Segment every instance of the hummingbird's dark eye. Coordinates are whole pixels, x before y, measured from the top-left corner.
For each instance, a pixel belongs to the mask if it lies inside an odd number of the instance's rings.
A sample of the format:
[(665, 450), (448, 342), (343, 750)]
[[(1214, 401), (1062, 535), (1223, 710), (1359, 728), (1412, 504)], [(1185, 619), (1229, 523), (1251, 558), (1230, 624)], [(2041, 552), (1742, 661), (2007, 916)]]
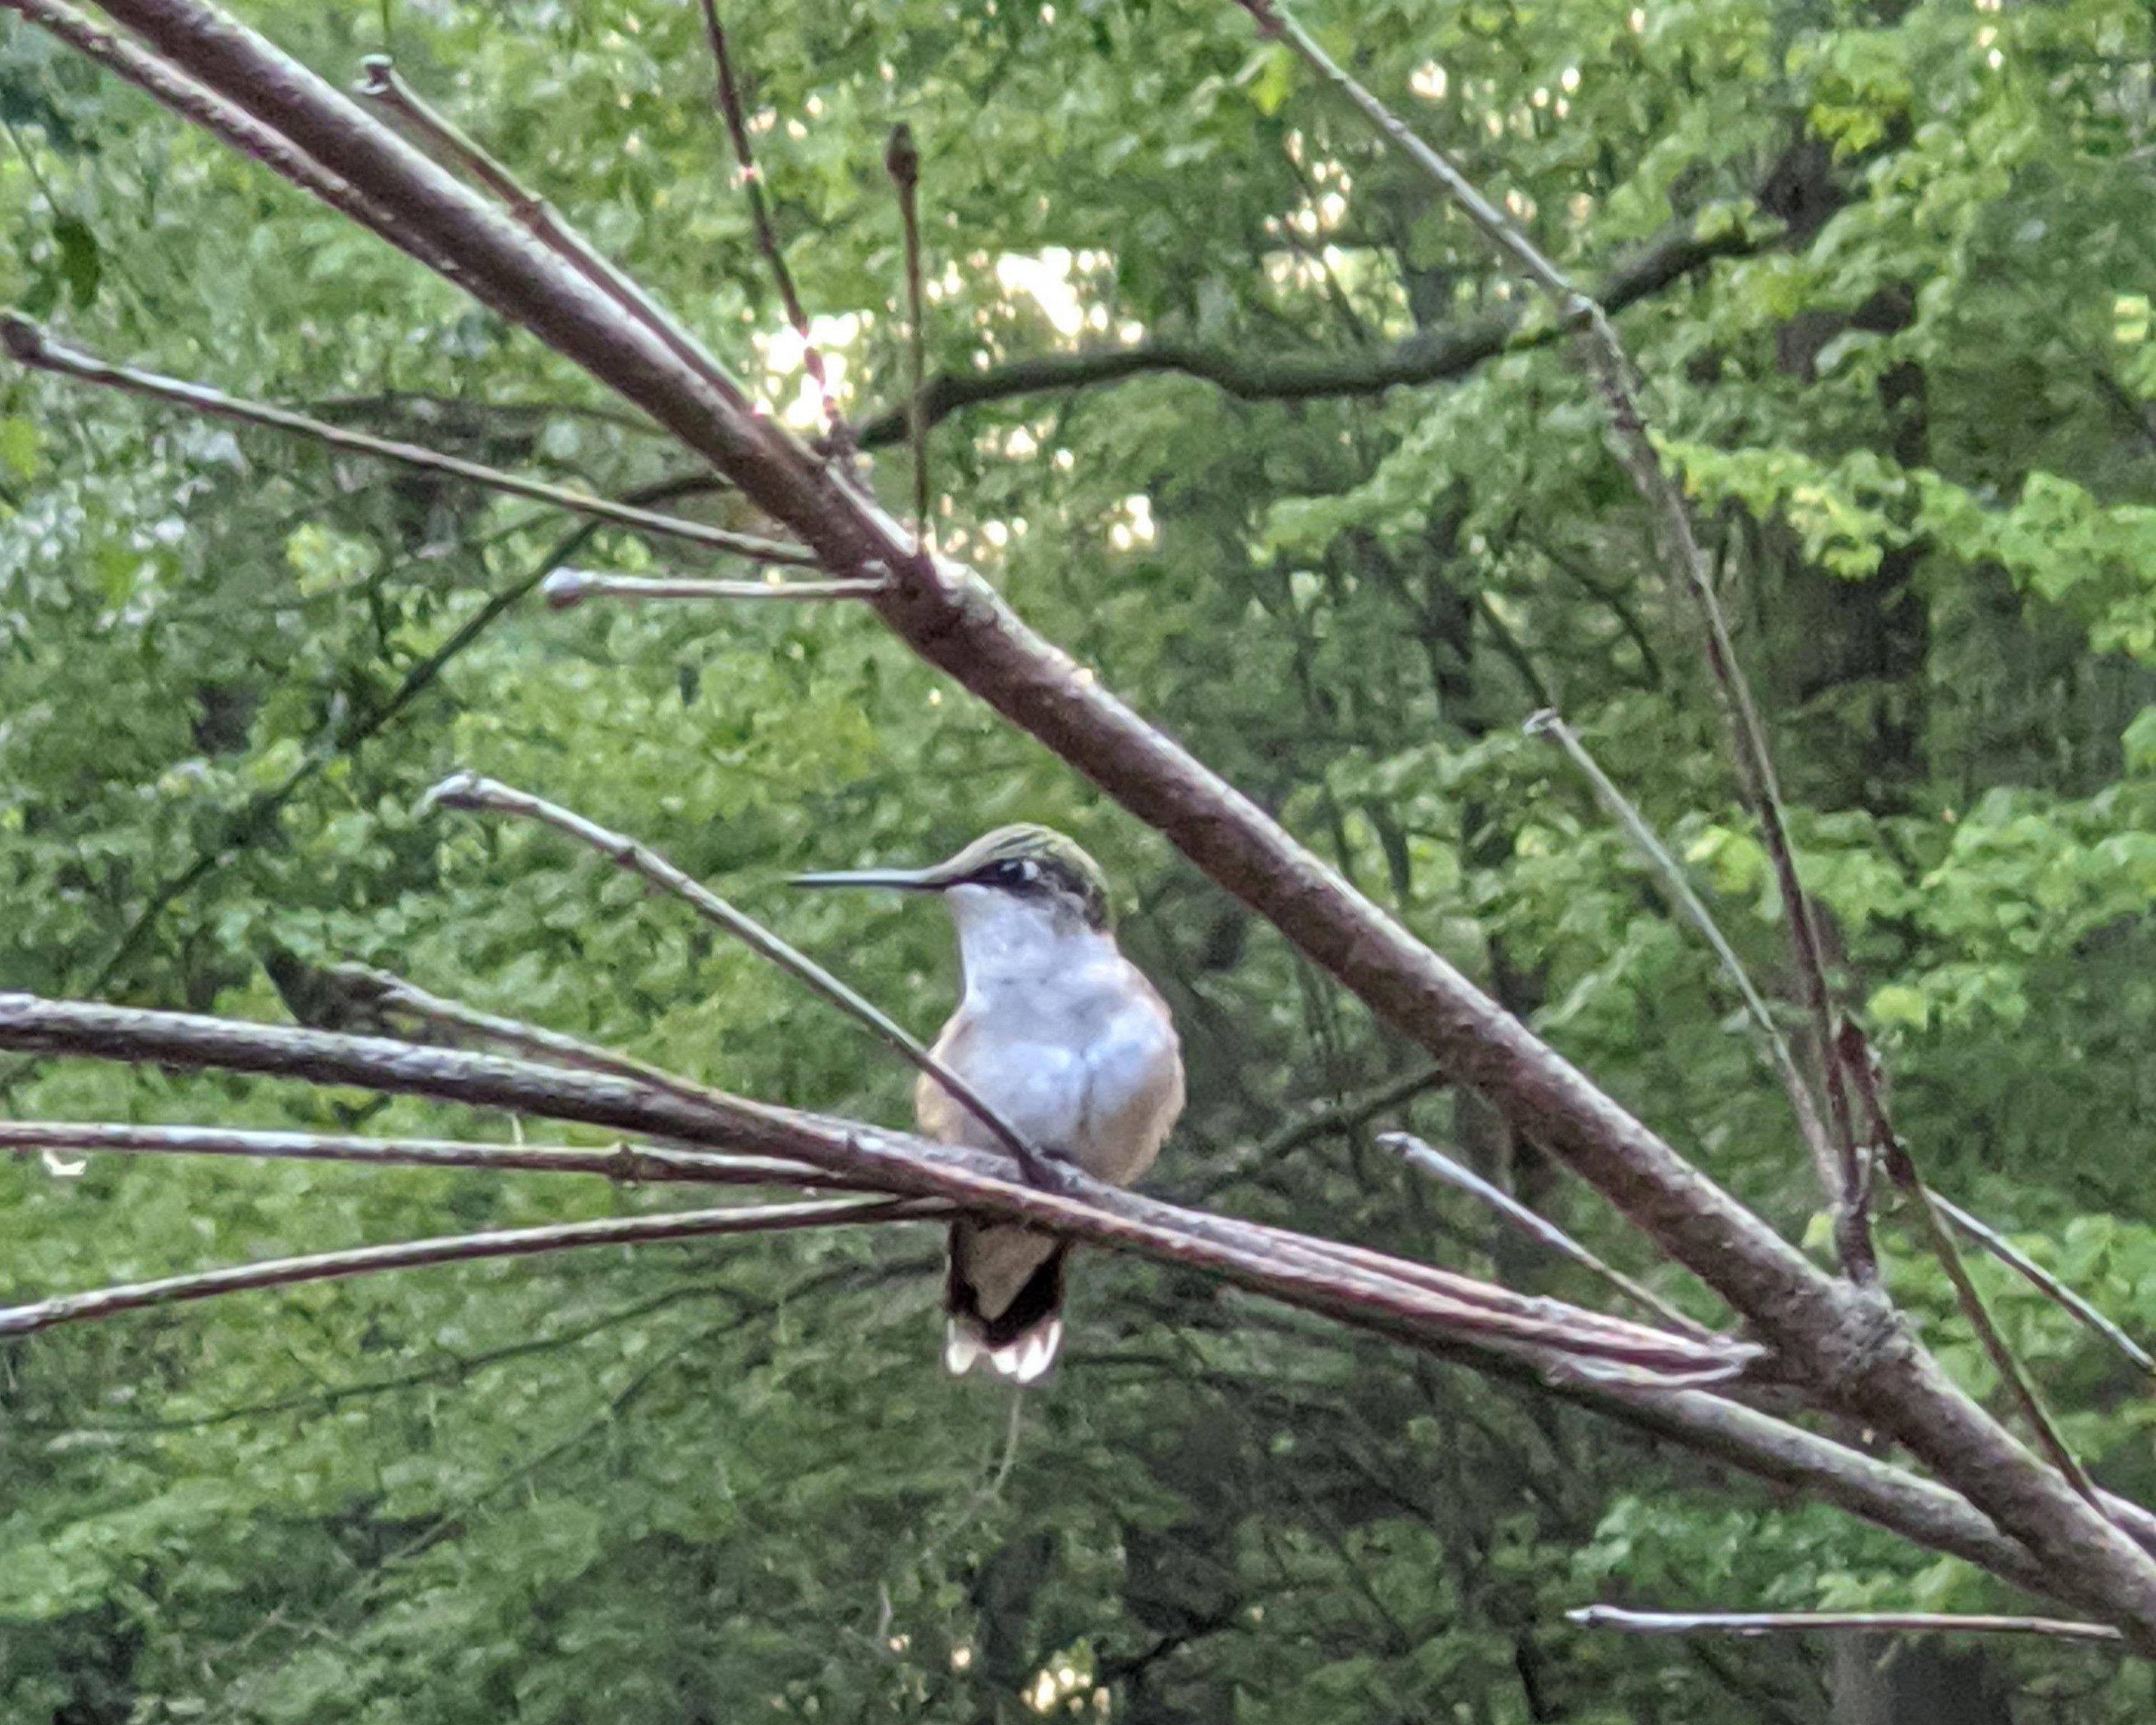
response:
[(1015, 859), (1000, 861), (989, 871), (990, 878), (998, 886), (1020, 890), (1031, 886), (1039, 879), (1039, 866), (1030, 860)]

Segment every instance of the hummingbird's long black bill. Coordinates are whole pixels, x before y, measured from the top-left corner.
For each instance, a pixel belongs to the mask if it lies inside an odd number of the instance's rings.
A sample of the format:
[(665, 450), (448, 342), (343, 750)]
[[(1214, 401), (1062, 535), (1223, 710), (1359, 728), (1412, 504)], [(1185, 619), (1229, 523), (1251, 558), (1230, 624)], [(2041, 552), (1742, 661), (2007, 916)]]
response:
[(798, 874), (788, 878), (791, 885), (810, 887), (860, 887), (909, 891), (936, 891), (947, 884), (937, 870), (886, 870)]

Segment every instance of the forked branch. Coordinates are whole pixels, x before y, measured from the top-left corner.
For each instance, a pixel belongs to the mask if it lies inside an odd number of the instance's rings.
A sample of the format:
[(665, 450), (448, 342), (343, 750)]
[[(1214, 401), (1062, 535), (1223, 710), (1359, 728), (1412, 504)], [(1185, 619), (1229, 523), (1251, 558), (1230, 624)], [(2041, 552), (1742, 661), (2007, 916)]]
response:
[(1486, 1369), (1552, 1384), (1558, 1394), (1784, 1485), (1798, 1486), (1933, 1548), (1953, 1553), (2036, 1594), (2072, 1594), (1952, 1491), (1790, 1424), (1702, 1391), (1657, 1388), (1648, 1378), (1589, 1378), (1562, 1369), (1578, 1344), (1674, 1368), (1712, 1362), (1717, 1353), (1677, 1337), (1362, 1252), (1348, 1262), (1337, 1244), (1214, 1218), (1081, 1181), (1083, 1202), (1012, 1183), (997, 1158), (793, 1111), (767, 1109), (679, 1081), (671, 1089), (623, 1077), (368, 1038), (0, 994), (0, 1047), (38, 1054), (224, 1070), (372, 1089), (585, 1123), (713, 1153), (802, 1164), (896, 1195), (942, 1199), (977, 1211), (1024, 1218), (1101, 1243), (1203, 1268), (1247, 1287), (1411, 1340)]

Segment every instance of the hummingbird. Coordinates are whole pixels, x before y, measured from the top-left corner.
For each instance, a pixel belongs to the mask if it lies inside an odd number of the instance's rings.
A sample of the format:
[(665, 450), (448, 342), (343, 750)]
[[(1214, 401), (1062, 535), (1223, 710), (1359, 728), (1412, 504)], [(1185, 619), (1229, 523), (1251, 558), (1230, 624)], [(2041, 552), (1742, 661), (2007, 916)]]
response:
[[(1071, 839), (1045, 826), (1019, 824), (988, 833), (945, 861), (921, 870), (887, 869), (795, 875), (796, 885), (886, 888), (940, 895), (952, 916), (960, 947), (963, 997), (931, 1051), (1033, 1147), (1112, 1185), (1129, 1185), (1149, 1168), (1185, 1104), (1180, 1042), (1164, 1000), (1146, 977), (1120, 952), (1111, 932), (1106, 880), (1095, 861)], [(1064, 1333), (1061, 1311), (1069, 1241), (1025, 1224), (961, 1218), (951, 1226), (945, 1293), (947, 1371), (961, 1375), (981, 1362), (1020, 1385), (1038, 1380), (1055, 1360)], [(945, 1144), (1003, 1148), (993, 1131), (925, 1071), (916, 1086), (915, 1110), (921, 1136)]]

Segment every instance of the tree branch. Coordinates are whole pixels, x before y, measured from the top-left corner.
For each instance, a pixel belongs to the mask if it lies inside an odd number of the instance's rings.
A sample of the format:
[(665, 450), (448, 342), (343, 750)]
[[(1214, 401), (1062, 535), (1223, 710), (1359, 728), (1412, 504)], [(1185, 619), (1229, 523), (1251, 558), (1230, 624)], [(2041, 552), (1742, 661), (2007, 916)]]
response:
[(382, 439), (270, 405), (235, 398), (214, 388), (108, 362), (51, 341), (37, 324), (16, 314), (0, 316), (0, 340), (19, 364), (188, 409), (208, 417), (279, 430), (347, 451), (434, 473), (644, 533), (666, 537), (772, 564), (809, 566), (817, 559), (803, 547), (729, 531), (520, 476), (406, 442)]
[(233, 1293), (429, 1266), (545, 1253), (581, 1247), (917, 1219), (942, 1214), (942, 1208), (914, 1203), (846, 1199), (685, 1212), (435, 1237), (308, 1256), (280, 1259), (72, 1294), (0, 1310), (0, 1337), (33, 1334), (64, 1324)]
[(639, 601), (659, 599), (721, 601), (809, 601), (874, 598), (888, 585), (880, 580), (792, 581), (730, 581), (672, 577), (647, 578), (563, 568), (547, 577), (541, 586), (542, 596), (552, 609), (568, 609), (595, 597)]
[(1644, 818), (1604, 771), (1557, 711), (1546, 709), (1532, 715), (1522, 727), (1528, 735), (1550, 737), (1579, 770), (1599, 802), (1652, 870), (1671, 903), (1709, 945), (1742, 999), (1769, 1054), (1825, 1189), (1831, 1198), (1840, 1187), (1835, 1149), (1825, 1134), (1810, 1090), (1781, 1030), (1744, 967), (1681, 867)]
[(1418, 1136), (1403, 1132), (1381, 1134), (1377, 1142), (1399, 1154), (1416, 1171), (1473, 1196), (1543, 1248), (1589, 1271), (1673, 1330), (1697, 1336), (1710, 1336), (1713, 1332), (1668, 1304), (1650, 1290), (1609, 1266), (1563, 1229)]
[(1071, 1174), (1070, 1194), (1012, 1183), (1009, 1162), (990, 1154), (767, 1106), (675, 1081), (664, 1086), (626, 1076), (586, 1072), (393, 1041), (172, 1014), (0, 994), (0, 1045), (29, 1052), (227, 1070), (408, 1094), (572, 1122), (707, 1148), (808, 1163), (898, 1196), (934, 1198), (1215, 1271), (1260, 1291), (1422, 1339), (1462, 1339), (1552, 1368), (1573, 1355), (1679, 1375), (1732, 1371), (1755, 1352), (1720, 1339), (1704, 1343), (1335, 1242), (1173, 1208)]
[(2095, 1306), (2014, 1245), (2004, 1235), (1926, 1184), (1934, 1205), (1946, 1219), (2117, 1349), (2139, 1370), (2156, 1377), (2156, 1359)]
[(593, 246), (543, 200), (531, 194), (479, 144), (428, 105), (398, 74), (389, 55), (376, 54), (364, 59), (359, 92), (395, 112), (442, 156), (483, 186), (542, 244), (559, 256), (651, 331), (682, 362), (700, 371), (708, 382), (724, 388), (730, 381), (690, 335), (631, 278)]
[[(1009, 1182), (997, 1158), (857, 1125), (607, 1076), (373, 1039), (0, 993), (0, 1046), (37, 1054), (226, 1070), (379, 1090), (586, 1123), (741, 1154), (806, 1163), (891, 1191), (947, 1199), (970, 1209), (1029, 1219), (1112, 1246), (1205, 1268), (1244, 1286), (1397, 1336), (1486, 1370), (1551, 1387), (1559, 1396), (1845, 1508), (1928, 1548), (1954, 1553), (2031, 1592), (2073, 1599), (2071, 1579), (2049, 1572), (1952, 1491), (1784, 1421), (1709, 1394), (1561, 1375), (1550, 1384), (1551, 1353), (1490, 1331), (1456, 1326), (1415, 1298), (1419, 1288), (1347, 1271), (1331, 1260), (1283, 1260), (1274, 1243), (1301, 1238), (1183, 1210), (1086, 1182), (1086, 1204)], [(1574, 1309), (1486, 1287), (1481, 1296), (1504, 1310), (1564, 1314)], [(1426, 1271), (1459, 1291), (1461, 1307), (1476, 1284)]]
[(1858, 1026), (1845, 1022), (1837, 1050), (1865, 1112), (1871, 1146), (1882, 1158), (1890, 1179), (1915, 1207), (1921, 1231), (1948, 1279), (1961, 1309), (1984, 1350), (2045, 1452), (2060, 1472), (2092, 1507), (2102, 1509), (2097, 1488), (2058, 1430), (2033, 1381), (1999, 1330), (1910, 1154), (1890, 1122), (1872, 1065), (1868, 1042)]
[(800, 1163), (770, 1158), (722, 1155), (621, 1142), (607, 1148), (484, 1143), (458, 1140), (384, 1138), (233, 1128), (44, 1122), (0, 1122), (0, 1153), (55, 1149), (89, 1153), (213, 1156), (598, 1175), (623, 1184), (692, 1183), (797, 1186), (833, 1190), (862, 1190), (862, 1184)]
[(427, 803), (449, 808), (514, 815), (542, 822), (595, 850), (622, 868), (682, 901), (866, 1028), (950, 1094), (990, 1130), (1036, 1184), (1054, 1189), (1062, 1183), (1059, 1173), (971, 1086), (888, 1015), (824, 968), (644, 845), (528, 793), (465, 772), (450, 776), (428, 793)]
[(2124, 1639), (2117, 1629), (2107, 1625), (2035, 1617), (1908, 1612), (1675, 1613), (1638, 1611), (1606, 1604), (1597, 1604), (1567, 1612), (1568, 1620), (1585, 1628), (1604, 1628), (1649, 1635), (1705, 1633), (1754, 1637), (1773, 1634), (1852, 1630), (1907, 1633), (1964, 1633), (2023, 1635), (2116, 1645)]
[[(1031, 357), (977, 372), (939, 372), (923, 385), (920, 399), (923, 425), (931, 427), (966, 408), (1032, 394), (1077, 390), (1152, 374), (1179, 374), (1212, 384), (1235, 398), (1247, 401), (1296, 401), (1382, 394), (1394, 388), (1419, 386), (1463, 377), (1502, 353), (1545, 347), (1563, 336), (1554, 327), (1526, 328), (1525, 308), (1515, 307), (1422, 331), (1387, 346), (1346, 355), (1263, 355), (1166, 340)], [(1753, 234), (1732, 223), (1704, 234), (1690, 223), (1671, 228), (1611, 270), (1600, 285), (1599, 301), (1613, 313), (1651, 296), (1720, 258), (1750, 256), (1776, 243), (1777, 236)], [(896, 444), (908, 437), (908, 410), (901, 405), (868, 417), (858, 431), (864, 448)]]

